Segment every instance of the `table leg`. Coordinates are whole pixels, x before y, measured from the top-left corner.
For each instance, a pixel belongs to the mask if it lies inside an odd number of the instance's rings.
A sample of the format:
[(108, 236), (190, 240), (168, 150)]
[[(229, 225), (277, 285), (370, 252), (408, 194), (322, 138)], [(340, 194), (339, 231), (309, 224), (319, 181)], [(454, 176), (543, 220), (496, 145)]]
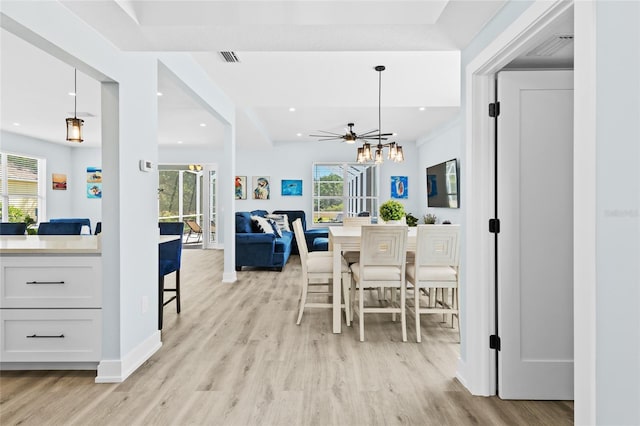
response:
[(341, 244), (336, 244), (334, 241), (333, 246), (333, 322), (333, 333), (341, 333), (341, 301), (342, 297), (341, 266)]

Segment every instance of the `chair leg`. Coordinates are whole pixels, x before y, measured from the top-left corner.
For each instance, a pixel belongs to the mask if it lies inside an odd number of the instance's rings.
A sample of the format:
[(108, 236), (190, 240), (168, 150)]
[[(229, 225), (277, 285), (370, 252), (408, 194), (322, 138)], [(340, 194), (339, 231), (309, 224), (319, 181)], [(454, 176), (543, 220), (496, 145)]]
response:
[(158, 298), (158, 330), (162, 330), (163, 324), (163, 309), (164, 303), (163, 305), (164, 285), (164, 276), (160, 274), (158, 289), (159, 287)]
[(402, 336), (403, 342), (407, 342), (407, 338), (406, 315), (406, 283), (403, 283), (400, 289), (400, 296), (401, 318)]
[(420, 316), (420, 306), (419, 308), (420, 300), (420, 292), (418, 287), (414, 284), (414, 302), (415, 318), (416, 338), (418, 343), (421, 343), (421, 337)]
[(351, 281), (349, 273), (342, 273), (342, 280), (341, 284), (343, 292), (345, 311), (346, 322), (347, 326), (351, 326), (351, 310), (349, 296), (350, 289), (347, 285)]
[[(390, 290), (391, 294), (391, 299), (389, 303), (390, 306), (396, 303), (396, 288), (393, 288), (393, 286)], [(392, 321), (395, 322), (396, 320), (396, 313), (394, 312), (392, 312)]]
[(305, 276), (302, 279), (302, 289), (300, 299), (298, 316), (296, 324), (300, 325), (303, 314), (305, 304), (306, 304), (307, 293), (308, 289), (308, 280)]
[(353, 280), (353, 276), (351, 276), (350, 281), (350, 299), (351, 305), (350, 310), (351, 322), (353, 322), (354, 308), (355, 300), (356, 300), (355, 296), (355, 292), (356, 288), (355, 281)]
[(176, 287), (175, 292), (176, 290), (176, 297), (177, 311), (178, 315), (181, 311), (180, 294), (180, 270), (179, 268), (176, 272)]
[(359, 326), (360, 342), (364, 341), (364, 290), (361, 282), (359, 290)]

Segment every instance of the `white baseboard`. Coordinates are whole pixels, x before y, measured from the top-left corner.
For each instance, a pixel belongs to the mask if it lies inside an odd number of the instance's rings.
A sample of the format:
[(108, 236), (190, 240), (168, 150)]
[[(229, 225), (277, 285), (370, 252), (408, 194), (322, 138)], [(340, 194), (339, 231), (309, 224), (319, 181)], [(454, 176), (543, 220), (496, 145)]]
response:
[(456, 379), (469, 391), (471, 391), (468, 384), (467, 379), (467, 367), (465, 361), (461, 359), (463, 358), (458, 358), (457, 363), (456, 375)]
[(237, 281), (237, 276), (236, 271), (232, 271), (234, 272), (224, 272), (222, 282), (225, 283), (233, 283)]
[(118, 383), (122, 382), (138, 368), (158, 350), (162, 346), (161, 337), (161, 332), (158, 330), (127, 354), (120, 360), (102, 360), (98, 366), (97, 376), (95, 380), (96, 383)]
[(98, 363), (94, 362), (0, 362), (0, 370), (96, 370)]

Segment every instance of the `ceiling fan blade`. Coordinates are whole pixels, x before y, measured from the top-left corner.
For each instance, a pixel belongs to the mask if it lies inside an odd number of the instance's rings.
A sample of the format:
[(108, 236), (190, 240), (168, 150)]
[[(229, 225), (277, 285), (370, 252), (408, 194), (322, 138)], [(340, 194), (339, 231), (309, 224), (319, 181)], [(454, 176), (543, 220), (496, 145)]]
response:
[(344, 138), (340, 137), (335, 137), (329, 138), (325, 137), (317, 140), (320, 141), (325, 141), (340, 140)]
[(344, 136), (342, 135), (336, 134), (334, 135), (309, 135), (309, 137), (325, 138), (329, 137), (330, 138), (344, 138)]
[(379, 139), (381, 140), (386, 140), (389, 138), (385, 137), (381, 137), (379, 138), (378, 135), (374, 135), (376, 136), (367, 136), (365, 137), (359, 136), (358, 139), (366, 140), (370, 140), (374, 141)]
[[(337, 136), (343, 136), (342, 134), (338, 133), (331, 132), (327, 131), (319, 130), (317, 131), (320, 132), (327, 134), (322, 136), (332, 135)], [(311, 136), (315, 136), (313, 135), (308, 135)], [(318, 136), (317, 134), (316, 136)]]
[(377, 133), (378, 131), (376, 128), (375, 130), (371, 130), (367, 132), (359, 134), (359, 136), (364, 136), (369, 135), (373, 133)]

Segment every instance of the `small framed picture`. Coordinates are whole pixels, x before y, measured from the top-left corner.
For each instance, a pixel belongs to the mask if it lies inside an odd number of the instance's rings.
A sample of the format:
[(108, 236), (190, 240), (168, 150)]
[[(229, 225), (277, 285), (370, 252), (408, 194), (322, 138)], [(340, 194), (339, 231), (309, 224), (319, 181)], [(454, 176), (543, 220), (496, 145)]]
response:
[(52, 189), (55, 190), (67, 190), (67, 178), (66, 174), (59, 174), (53, 173), (52, 176)]
[(391, 198), (398, 199), (408, 199), (408, 176), (391, 176)]
[(260, 200), (270, 200), (270, 176), (253, 176), (253, 199)]
[(281, 196), (302, 196), (302, 180), (284, 179), (281, 182)]
[(234, 191), (236, 200), (246, 200), (247, 198), (247, 177), (245, 176), (236, 176), (235, 179), (235, 187)]

